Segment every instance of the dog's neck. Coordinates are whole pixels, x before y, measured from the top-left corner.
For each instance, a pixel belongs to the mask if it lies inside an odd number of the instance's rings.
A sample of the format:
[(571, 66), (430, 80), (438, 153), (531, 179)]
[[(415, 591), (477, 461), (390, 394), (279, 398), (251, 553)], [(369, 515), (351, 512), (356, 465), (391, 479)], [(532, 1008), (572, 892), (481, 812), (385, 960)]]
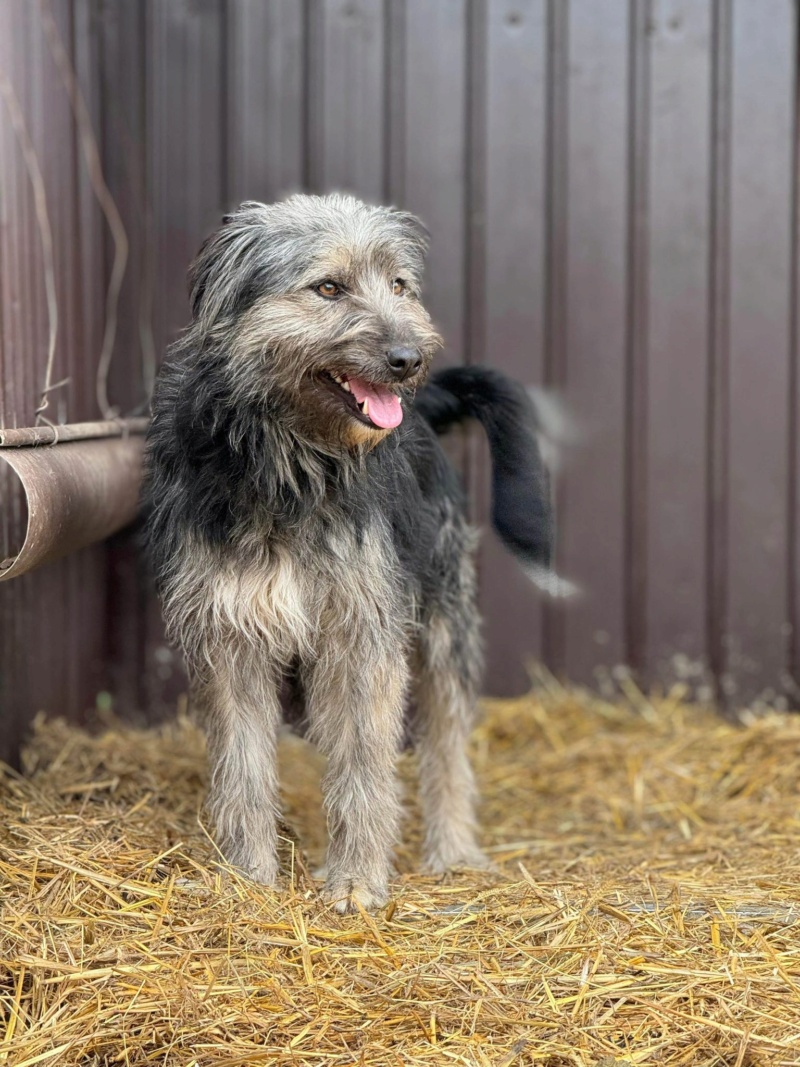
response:
[(237, 517), (233, 528), (241, 528), (258, 515), (261, 530), (271, 537), (306, 529), (341, 509), (351, 515), (362, 510), (367, 495), (371, 468), (379, 464), (383, 451), (393, 446), (389, 440), (380, 441), (372, 448), (361, 445), (349, 448), (342, 444), (326, 444), (310, 439), (267, 411), (258, 419), (238, 417), (227, 429), (226, 442), (232, 477), (229, 489), (231, 513)]

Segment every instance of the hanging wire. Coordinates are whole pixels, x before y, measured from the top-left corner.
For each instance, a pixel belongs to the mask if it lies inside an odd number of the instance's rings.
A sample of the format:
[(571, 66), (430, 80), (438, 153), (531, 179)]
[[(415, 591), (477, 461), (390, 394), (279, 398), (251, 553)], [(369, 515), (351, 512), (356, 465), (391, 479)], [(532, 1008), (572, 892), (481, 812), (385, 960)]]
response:
[(152, 211), (145, 188), (142, 190), (142, 198), (144, 221), (144, 265), (142, 275), (142, 293), (139, 303), (139, 331), (143, 388), (145, 400), (136, 409), (148, 411), (154, 389), (158, 364), (153, 327), (153, 312), (154, 278), (155, 273)]
[(106, 296), (104, 334), (96, 374), (96, 390), (97, 402), (104, 420), (119, 417), (119, 410), (110, 404), (108, 393), (108, 378), (115, 347), (119, 300), (128, 260), (129, 242), (122, 218), (105, 181), (98, 147), (87, 105), (64, 46), (48, 0), (40, 0), (42, 24), (52, 55), (68, 94), (77, 127), (91, 185), (110, 230), (114, 245), (114, 260)]
[(58, 438), (58, 429), (44, 413), (48, 409), (50, 393), (68, 383), (69, 377), (53, 384), (52, 379), (58, 332), (58, 311), (52, 231), (48, 212), (46, 190), (36, 151), (29, 133), (17, 95), (4, 72), (0, 70), (0, 94), (3, 98), (18, 142), (33, 190), (35, 210), (43, 252), (45, 284), (49, 329), (48, 350), (43, 390), (35, 414), (36, 425), (44, 423), (53, 429), (55, 443)]

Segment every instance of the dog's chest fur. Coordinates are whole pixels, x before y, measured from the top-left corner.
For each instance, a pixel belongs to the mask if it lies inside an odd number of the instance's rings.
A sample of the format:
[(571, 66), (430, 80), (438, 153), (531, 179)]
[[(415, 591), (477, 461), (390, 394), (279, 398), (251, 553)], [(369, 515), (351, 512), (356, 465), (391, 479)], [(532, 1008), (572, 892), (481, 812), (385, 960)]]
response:
[(251, 552), (228, 552), (221, 546), (194, 545), (168, 587), (165, 598), (166, 613), (182, 642), (207, 662), (221, 646), (258, 649), (284, 666), (298, 659), (309, 662), (337, 653), (346, 643), (370, 644), (372, 640), (401, 639), (410, 622), (411, 603), (406, 583), (402, 582), (390, 533), (377, 521), (361, 532), (340, 528), (334, 533), (310, 523), (296, 532), (273, 539)]

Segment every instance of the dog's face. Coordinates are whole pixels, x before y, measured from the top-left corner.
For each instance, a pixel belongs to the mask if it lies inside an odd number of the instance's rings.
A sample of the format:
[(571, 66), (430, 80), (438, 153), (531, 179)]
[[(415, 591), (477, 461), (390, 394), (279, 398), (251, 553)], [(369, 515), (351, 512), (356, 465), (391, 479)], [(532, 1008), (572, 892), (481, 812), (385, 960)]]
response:
[(441, 342), (419, 297), (426, 243), (421, 225), (410, 215), (391, 209), (370, 207), (353, 198), (338, 195), (319, 197), (302, 195), (273, 205), (244, 203), (205, 244), (190, 273), (194, 328), (227, 348), (231, 380), (240, 396), (270, 399), (290, 427), (308, 439), (328, 446), (371, 447), (403, 421), (402, 403), (425, 378), (433, 355)]

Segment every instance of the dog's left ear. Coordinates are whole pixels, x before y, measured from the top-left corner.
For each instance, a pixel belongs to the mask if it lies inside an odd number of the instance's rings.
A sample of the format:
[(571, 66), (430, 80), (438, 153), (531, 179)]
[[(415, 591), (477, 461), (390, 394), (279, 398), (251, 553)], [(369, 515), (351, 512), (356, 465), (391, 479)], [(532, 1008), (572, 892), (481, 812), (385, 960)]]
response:
[(407, 211), (392, 207), (389, 211), (393, 219), (399, 223), (407, 240), (423, 260), (427, 254), (430, 243), (430, 233), (425, 225), (418, 217)]

